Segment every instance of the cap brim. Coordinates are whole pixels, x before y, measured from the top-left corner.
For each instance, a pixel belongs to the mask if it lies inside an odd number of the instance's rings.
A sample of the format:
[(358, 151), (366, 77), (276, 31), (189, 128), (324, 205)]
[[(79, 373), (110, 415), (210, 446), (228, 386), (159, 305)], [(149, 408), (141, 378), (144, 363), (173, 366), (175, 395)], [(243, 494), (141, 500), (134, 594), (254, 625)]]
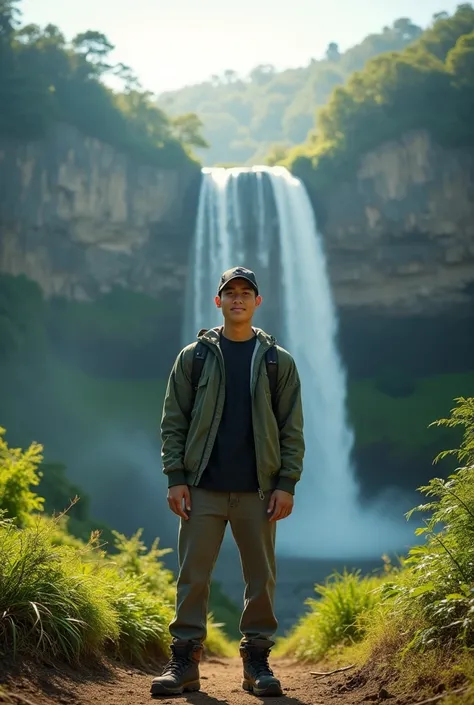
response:
[(250, 284), (257, 294), (258, 294), (258, 288), (255, 283), (244, 275), (240, 274), (235, 274), (237, 275), (230, 277), (218, 290), (219, 295), (223, 289), (233, 280), (238, 279), (242, 279), (246, 280)]

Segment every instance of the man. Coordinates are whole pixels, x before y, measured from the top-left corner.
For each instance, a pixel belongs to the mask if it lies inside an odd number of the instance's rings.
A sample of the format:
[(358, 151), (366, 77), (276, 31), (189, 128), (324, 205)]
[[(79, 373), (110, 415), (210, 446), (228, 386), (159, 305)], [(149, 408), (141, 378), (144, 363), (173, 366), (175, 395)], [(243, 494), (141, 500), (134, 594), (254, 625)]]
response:
[[(161, 428), (163, 469), (168, 478), (168, 501), (171, 510), (181, 518), (178, 545), (179, 569), (175, 617), (170, 625), (172, 657), (161, 675), (152, 681), (152, 695), (169, 695), (200, 689), (199, 663), (206, 634), (207, 607), (212, 573), (228, 522), (239, 550), (245, 583), (244, 608), (239, 626), (242, 636), (240, 651), (243, 661), (243, 688), (257, 695), (282, 695), (281, 685), (269, 666), (268, 659), (277, 625), (273, 607), (275, 582), (275, 544), (276, 522), (291, 515), (295, 485), (301, 476), (304, 447), (300, 380), (294, 360), (288, 352), (275, 344), (275, 338), (252, 326), (252, 317), (262, 301), (254, 272), (240, 266), (223, 272), (214, 303), (223, 312), (224, 326), (197, 335), (206, 353), (196, 388), (192, 384), (196, 342), (184, 348), (179, 354), (172, 369), (165, 396)], [(273, 402), (266, 352), (276, 345), (277, 372)]]

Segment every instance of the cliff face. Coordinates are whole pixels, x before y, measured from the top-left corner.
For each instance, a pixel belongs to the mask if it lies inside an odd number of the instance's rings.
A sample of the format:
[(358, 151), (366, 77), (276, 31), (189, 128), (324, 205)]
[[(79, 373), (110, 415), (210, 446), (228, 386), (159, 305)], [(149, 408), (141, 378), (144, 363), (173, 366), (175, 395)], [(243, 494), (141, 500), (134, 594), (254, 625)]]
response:
[(406, 134), (401, 140), (386, 143), (362, 158), (356, 177), (332, 187), (315, 199), (321, 228), (324, 234), (331, 278), (337, 303), (342, 310), (351, 311), (357, 310), (393, 316), (430, 316), (442, 313), (472, 314), (474, 302), (474, 154), (463, 150), (446, 149), (434, 143), (425, 131)]
[[(47, 296), (56, 294), (77, 299), (90, 299), (118, 284), (153, 295), (181, 294), (186, 277), (189, 243), (196, 215), (200, 174), (195, 164), (180, 170), (166, 170), (138, 164), (109, 145), (87, 137), (69, 126), (57, 126), (47, 139), (36, 142), (0, 141), (0, 270), (15, 274), (23, 273), (39, 283)], [(474, 155), (461, 150), (445, 149), (433, 143), (426, 132), (414, 132), (368, 153), (361, 161), (357, 174), (319, 194), (312, 194), (325, 243), (334, 295), (342, 316), (405, 317), (472, 312), (474, 289)]]
[(157, 295), (164, 291), (178, 291), (184, 279), (185, 257), (193, 225), (190, 217), (195, 211), (194, 201), (190, 208), (186, 199), (195, 200), (196, 186), (199, 182), (199, 170), (191, 162), (188, 169), (166, 170), (138, 164), (109, 145), (83, 135), (70, 126), (56, 126), (47, 139), (36, 142), (18, 142), (0, 139), (0, 271), (26, 275), (38, 282), (47, 296), (55, 294), (77, 299), (90, 299), (118, 284)]

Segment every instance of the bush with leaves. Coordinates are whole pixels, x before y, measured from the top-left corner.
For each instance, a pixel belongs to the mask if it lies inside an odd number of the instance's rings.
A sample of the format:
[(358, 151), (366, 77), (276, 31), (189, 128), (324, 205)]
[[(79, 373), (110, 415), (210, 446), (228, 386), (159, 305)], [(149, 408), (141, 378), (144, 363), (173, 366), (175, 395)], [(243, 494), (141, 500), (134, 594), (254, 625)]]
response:
[(19, 448), (10, 448), (4, 438), (6, 431), (0, 427), (0, 510), (4, 510), (20, 527), (29, 521), (31, 513), (41, 509), (44, 500), (30, 488), (39, 484), (40, 478), (37, 472), (37, 467), (42, 459), (42, 446), (33, 442), (25, 452)]
[(460, 448), (443, 452), (437, 456), (436, 461), (453, 454), (463, 465), (446, 479), (435, 478), (419, 490), (431, 500), (412, 509), (407, 516), (411, 517), (415, 511), (429, 516), (424, 519), (424, 526), (417, 529), (416, 534), (427, 539), (423, 545), (413, 547), (405, 564), (407, 568), (399, 582), (389, 583), (385, 586), (384, 595), (394, 597), (393, 614), (419, 619), (409, 646), (425, 648), (444, 643), (449, 647), (462, 646), (470, 648), (474, 647), (474, 398), (459, 397), (450, 417), (436, 421), (434, 425), (452, 427), (461, 427), (465, 430)]

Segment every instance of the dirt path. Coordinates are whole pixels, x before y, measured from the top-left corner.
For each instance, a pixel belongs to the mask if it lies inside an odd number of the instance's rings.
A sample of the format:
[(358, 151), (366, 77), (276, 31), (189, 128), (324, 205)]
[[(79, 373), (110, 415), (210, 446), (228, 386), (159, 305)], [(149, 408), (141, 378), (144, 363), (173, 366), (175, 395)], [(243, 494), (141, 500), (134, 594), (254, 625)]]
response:
[[(284, 705), (331, 705), (336, 702), (340, 705), (354, 705), (369, 701), (378, 701), (378, 690), (374, 687), (360, 686), (354, 670), (319, 679), (309, 674), (313, 667), (276, 659), (272, 665), (284, 688), (284, 698), (258, 698), (244, 692), (241, 687), (241, 677), (242, 667), (239, 659), (219, 659), (210, 657), (201, 664), (201, 692), (178, 696), (152, 699), (149, 692), (152, 675), (139, 670), (110, 667), (89, 674), (60, 671), (54, 668), (26, 671), (24, 667), (14, 678), (7, 681), (8, 690), (13, 696), (11, 705), (93, 705), (97, 703), (104, 705), (149, 705), (155, 701), (166, 704), (225, 705), (251, 705), (257, 702)], [(392, 697), (389, 705), (401, 705), (402, 701)]]

